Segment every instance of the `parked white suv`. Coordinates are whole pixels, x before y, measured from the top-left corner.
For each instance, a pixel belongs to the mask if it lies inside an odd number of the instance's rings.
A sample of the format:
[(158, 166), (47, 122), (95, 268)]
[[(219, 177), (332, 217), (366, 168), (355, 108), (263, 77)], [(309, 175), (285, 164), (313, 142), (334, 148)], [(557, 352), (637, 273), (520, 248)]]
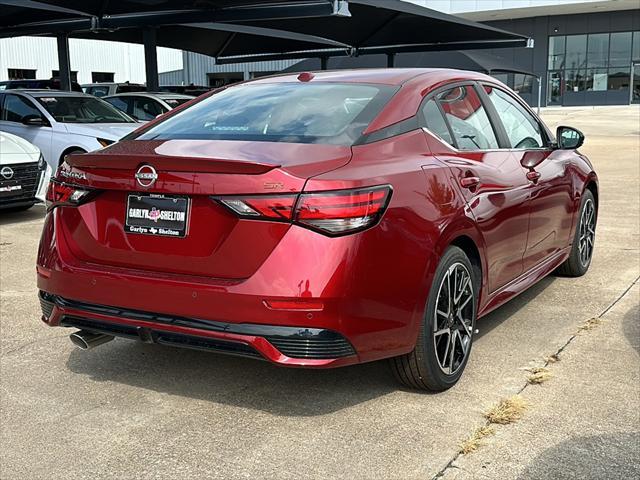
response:
[(39, 148), (47, 163), (55, 171), (67, 154), (92, 151), (113, 143), (139, 127), (140, 123), (101, 99), (83, 93), (48, 90), (6, 90), (0, 93), (0, 130), (17, 135), (29, 141)]
[(51, 174), (51, 169), (44, 160), (38, 148), (20, 137), (4, 132), (0, 132), (0, 210), (25, 210), (31, 207), (36, 203), (43, 202)]

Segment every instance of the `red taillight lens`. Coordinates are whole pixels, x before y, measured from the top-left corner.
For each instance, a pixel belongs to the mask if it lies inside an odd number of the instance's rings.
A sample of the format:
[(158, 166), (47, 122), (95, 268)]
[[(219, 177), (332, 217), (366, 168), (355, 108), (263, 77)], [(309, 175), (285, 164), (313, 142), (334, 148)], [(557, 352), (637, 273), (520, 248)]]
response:
[(386, 186), (363, 189), (316, 193), (302, 194), (298, 203), (294, 220), (299, 223), (331, 235), (338, 235), (366, 229), (376, 224), (382, 216), (390, 198), (391, 188)]
[(262, 220), (292, 221), (297, 224), (313, 229), (330, 236), (336, 236), (351, 233), (369, 228), (378, 222), (385, 210), (391, 195), (391, 186), (380, 186), (360, 189), (331, 191), (296, 195), (283, 195), (244, 197), (218, 197), (218, 201), (241, 217)]
[(64, 184), (54, 180), (51, 180), (48, 186), (45, 199), (46, 199), (47, 210), (50, 210), (58, 206), (66, 205), (67, 206), (75, 206), (79, 205), (88, 199), (88, 197), (91, 192), (90, 190), (83, 189), (73, 185)]

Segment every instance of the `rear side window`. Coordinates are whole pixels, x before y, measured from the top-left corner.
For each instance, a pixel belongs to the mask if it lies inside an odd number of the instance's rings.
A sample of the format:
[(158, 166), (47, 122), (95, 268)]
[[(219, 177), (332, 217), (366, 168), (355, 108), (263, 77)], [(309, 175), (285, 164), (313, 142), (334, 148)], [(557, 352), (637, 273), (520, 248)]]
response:
[(33, 115), (39, 117), (43, 116), (39, 110), (28, 100), (20, 96), (9, 94), (5, 97), (2, 120), (14, 122), (21, 122), (24, 117), (28, 115)]
[(499, 148), (498, 141), (488, 116), (474, 87), (470, 85), (454, 87), (436, 96), (437, 100), (441, 106), (453, 134), (458, 150), (482, 150)]
[(430, 98), (423, 106), (423, 113), (427, 128), (446, 142), (461, 150), (483, 150), (499, 148), (496, 135), (488, 116), (474, 87), (470, 85), (464, 85), (451, 88)]
[(494, 106), (505, 129), (512, 148), (521, 149), (542, 148), (544, 143), (540, 125), (536, 120), (518, 101), (514, 99), (508, 94), (500, 89), (485, 85), (484, 88)]
[(110, 98), (105, 98), (104, 100), (112, 105), (118, 109), (126, 113), (130, 113), (130, 111), (128, 111), (128, 106), (127, 99), (126, 99), (119, 97), (112, 97)]
[(434, 98), (430, 98), (425, 104), (422, 111), (427, 128), (433, 133), (449, 144), (453, 144), (454, 143), (439, 106)]
[(297, 82), (293, 83), (248, 84), (228, 88), (202, 100), (153, 126), (137, 138), (141, 140), (158, 139), (210, 139), (300, 143), (319, 143), (352, 145), (395, 92), (397, 87), (379, 85), (319, 82), (315, 83)]
[(132, 115), (137, 119), (144, 121), (148, 121), (153, 119), (167, 110), (160, 105), (160, 104), (153, 99), (145, 97), (134, 97), (133, 102)]

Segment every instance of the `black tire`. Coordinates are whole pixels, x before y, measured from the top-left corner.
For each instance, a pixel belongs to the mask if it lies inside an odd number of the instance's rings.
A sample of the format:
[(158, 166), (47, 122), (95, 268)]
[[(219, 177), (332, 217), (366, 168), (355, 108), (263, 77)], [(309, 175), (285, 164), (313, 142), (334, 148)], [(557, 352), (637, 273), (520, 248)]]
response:
[[(451, 388), (460, 378), (466, 366), (470, 354), (475, 327), (477, 303), (479, 288), (479, 279), (475, 278), (471, 263), (462, 249), (452, 246), (447, 249), (441, 259), (435, 273), (415, 348), (408, 354), (390, 359), (391, 368), (397, 379), (409, 388), (433, 391), (441, 391)], [(461, 277), (465, 270), (468, 275), (470, 287), (463, 287), (460, 303), (467, 299), (461, 318), (466, 318), (464, 335), (453, 333), (455, 328), (462, 332), (463, 326), (452, 313), (456, 307), (447, 306), (449, 316), (436, 314), (436, 305), (441, 309), (443, 300), (449, 295), (441, 295), (441, 287), (447, 289), (445, 283), (452, 272), (456, 279)], [(453, 341), (455, 355), (458, 348), (463, 357), (448, 373), (441, 366), (440, 358), (448, 358), (443, 349)], [(449, 329), (448, 337), (439, 332)], [(437, 333), (434, 323), (439, 327)], [(465, 291), (467, 296), (463, 298)]]
[[(566, 261), (556, 270), (556, 273), (563, 276), (576, 277), (582, 276), (588, 271), (592, 258), (595, 239), (595, 231), (597, 220), (597, 212), (595, 200), (591, 191), (585, 190), (582, 199), (580, 209), (578, 213), (576, 229), (573, 240), (570, 254)], [(591, 221), (590, 225), (591, 231), (587, 239), (585, 229), (590, 227), (584, 223)], [(587, 255), (583, 255), (583, 250), (585, 246), (585, 241), (591, 243), (585, 248), (589, 248)], [(591, 210), (591, 215), (588, 214)]]

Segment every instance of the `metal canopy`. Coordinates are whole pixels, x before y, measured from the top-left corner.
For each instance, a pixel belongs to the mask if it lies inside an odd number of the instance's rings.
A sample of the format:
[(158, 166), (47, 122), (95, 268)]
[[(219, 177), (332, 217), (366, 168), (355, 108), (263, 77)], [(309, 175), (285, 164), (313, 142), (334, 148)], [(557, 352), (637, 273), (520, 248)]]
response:
[[(293, 52), (286, 55), (260, 56), (248, 54), (233, 58), (228, 52), (218, 58), (219, 63), (264, 59), (297, 58), (315, 56), (326, 57), (340, 55), (355, 56), (368, 53), (388, 53), (469, 49), (532, 46), (531, 38), (446, 14), (410, 3), (398, 0), (349, 0), (350, 18), (334, 18), (322, 17), (299, 19), (276, 19), (268, 22), (269, 28), (328, 38), (350, 46), (349, 50)], [(256, 20), (238, 23), (256, 26), (268, 23)]]
[[(450, 68), (475, 71), (486, 73), (514, 73), (537, 76), (532, 72), (518, 67), (505, 58), (478, 51), (447, 51), (445, 52), (408, 53), (396, 54), (394, 63), (395, 67), (404, 68), (422, 67), (427, 68)], [(387, 56), (382, 54), (375, 54), (356, 57), (341, 57), (329, 59), (327, 67), (333, 70), (367, 68), (376, 68), (385, 67), (388, 62)], [(283, 71), (292, 72), (312, 71), (321, 69), (321, 61), (317, 58), (311, 58), (295, 64)]]
[(216, 57), (220, 63), (255, 60), (362, 54), (368, 53), (524, 46), (528, 45), (526, 37), (442, 13), (398, 0), (153, 0), (0, 0), (0, 37), (27, 35), (55, 35), (143, 43), (142, 28), (156, 27), (156, 45), (197, 52)]

